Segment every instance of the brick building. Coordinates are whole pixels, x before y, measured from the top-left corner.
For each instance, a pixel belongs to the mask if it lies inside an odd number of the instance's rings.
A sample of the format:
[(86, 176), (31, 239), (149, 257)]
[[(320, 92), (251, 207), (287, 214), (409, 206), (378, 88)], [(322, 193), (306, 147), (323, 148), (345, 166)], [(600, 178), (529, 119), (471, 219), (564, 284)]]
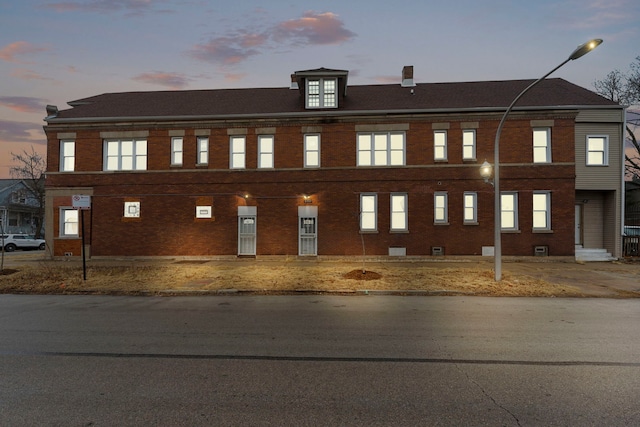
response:
[[(48, 151), (46, 238), (55, 256), (80, 255), (82, 227), (78, 218), (84, 216), (85, 249), (94, 257), (149, 256), (353, 256), (362, 254), (384, 256), (480, 255), (489, 253), (493, 244), (493, 188), (479, 176), (480, 163), (493, 160), (493, 143), (499, 120), (514, 97), (533, 81), (528, 80), (414, 84), (412, 67), (405, 67), (397, 84), (348, 86), (348, 71), (323, 68), (292, 73), (290, 87), (208, 90), (110, 93), (70, 102), (71, 109), (46, 108)], [(618, 257), (621, 251), (623, 107), (562, 79), (547, 79), (526, 94), (510, 114), (501, 135), (502, 254), (527, 257), (541, 252), (556, 256), (573, 256), (578, 248), (602, 249)], [(73, 208), (72, 195), (91, 195), (92, 208), (83, 215)]]

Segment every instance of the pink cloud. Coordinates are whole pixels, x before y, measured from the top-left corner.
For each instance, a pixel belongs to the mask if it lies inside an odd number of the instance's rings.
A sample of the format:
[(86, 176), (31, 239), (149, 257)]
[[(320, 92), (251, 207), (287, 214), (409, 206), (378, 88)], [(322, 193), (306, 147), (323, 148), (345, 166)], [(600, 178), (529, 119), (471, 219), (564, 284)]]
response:
[(343, 23), (336, 14), (330, 12), (322, 13), (306, 12), (301, 18), (286, 21), (279, 24), (275, 29), (274, 35), (276, 39), (283, 40), (295, 40), (307, 44), (339, 44), (348, 41), (356, 36), (356, 34), (346, 29)]
[(53, 80), (52, 78), (46, 77), (42, 75), (31, 70), (21, 68), (12, 71), (10, 76), (25, 80)]
[(151, 73), (144, 73), (134, 77), (133, 80), (145, 83), (156, 84), (168, 87), (172, 89), (181, 89), (187, 86), (190, 80), (192, 80), (180, 73), (153, 72)]
[(47, 48), (34, 45), (28, 42), (24, 41), (17, 41), (9, 44), (0, 49), (0, 59), (10, 62), (20, 62), (16, 57), (18, 56), (42, 52), (48, 50)]
[(226, 65), (230, 65), (238, 63), (250, 57), (259, 53), (258, 49), (247, 48), (242, 45), (245, 38), (241, 37), (219, 37), (209, 40), (207, 43), (195, 45), (188, 54), (197, 59), (208, 62), (221, 63)]
[(244, 73), (226, 73), (224, 76), (225, 80), (230, 82), (234, 82), (242, 80), (247, 75)]
[(34, 144), (46, 144), (46, 142), (41, 124), (37, 124), (25, 122), (10, 121), (4, 120), (0, 120), (0, 141), (15, 142), (28, 142)]
[(46, 106), (46, 100), (38, 98), (29, 97), (13, 96), (0, 96), (0, 105), (11, 109), (18, 112), (29, 113), (42, 113), (44, 114)]
[(79, 0), (75, 1), (66, 1), (47, 4), (46, 7), (62, 13), (67, 12), (83, 11), (88, 12), (97, 12), (101, 13), (110, 12), (124, 11), (131, 15), (139, 15), (145, 12), (152, 11), (158, 3), (162, 3), (165, 1), (151, 0)]

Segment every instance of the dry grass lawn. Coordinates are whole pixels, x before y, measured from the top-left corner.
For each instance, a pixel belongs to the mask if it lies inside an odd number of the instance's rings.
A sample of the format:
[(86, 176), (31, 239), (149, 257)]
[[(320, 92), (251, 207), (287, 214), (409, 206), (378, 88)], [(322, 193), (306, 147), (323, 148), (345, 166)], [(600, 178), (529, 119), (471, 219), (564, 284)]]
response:
[(391, 291), (409, 290), (443, 295), (530, 296), (581, 296), (579, 289), (573, 287), (554, 284), (527, 276), (517, 276), (504, 273), (502, 282), (496, 283), (493, 279), (493, 271), (485, 266), (475, 265), (466, 265), (454, 268), (422, 263), (401, 263), (366, 265), (366, 273), (362, 275), (362, 266), (355, 263), (276, 263), (262, 262), (194, 263), (190, 262), (138, 263), (117, 266), (101, 265), (89, 265), (87, 269), (87, 281), (83, 280), (82, 267), (71, 263), (45, 261), (12, 267), (14, 273), (0, 275), (0, 293), (26, 293), (67, 294), (82, 293), (131, 295), (211, 292), (235, 290), (245, 292), (270, 293), (302, 292), (349, 292), (382, 290)]

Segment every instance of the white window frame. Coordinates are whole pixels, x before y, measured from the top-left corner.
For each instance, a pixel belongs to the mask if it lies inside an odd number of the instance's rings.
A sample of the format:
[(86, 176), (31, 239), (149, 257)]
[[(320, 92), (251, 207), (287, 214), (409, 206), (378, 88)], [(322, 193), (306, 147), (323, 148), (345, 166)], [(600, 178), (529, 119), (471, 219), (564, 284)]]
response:
[(258, 135), (258, 168), (263, 169), (265, 168), (270, 169), (274, 169), (274, 159), (275, 139), (273, 135)]
[(209, 137), (198, 136), (196, 140), (197, 150), (197, 165), (207, 165), (209, 162)]
[(551, 154), (551, 127), (546, 127), (544, 128), (533, 128), (532, 136), (533, 140), (533, 163), (552, 163)]
[(391, 193), (390, 198), (390, 231), (395, 232), (399, 232), (408, 231), (408, 193)]
[(230, 169), (245, 169), (246, 165), (246, 136), (230, 136)]
[[(609, 135), (586, 135), (586, 166), (608, 166), (609, 160)], [(592, 147), (592, 143), (596, 143), (598, 140), (602, 140), (602, 148), (600, 149), (593, 146)], [(602, 159), (600, 160), (596, 159), (596, 155)]]
[(184, 141), (184, 137), (171, 137), (171, 166), (182, 166), (183, 162)]
[[(501, 192), (500, 204), (501, 218), (500, 223), (502, 231), (514, 231), (519, 230), (518, 217), (518, 192)], [(509, 226), (505, 226), (505, 224), (512, 224)]]
[(122, 171), (147, 170), (147, 139), (105, 139), (103, 145), (103, 171)]
[[(360, 232), (377, 232), (378, 213), (377, 212), (377, 193), (362, 193), (360, 196)], [(370, 227), (364, 227), (365, 223), (371, 223), (374, 225)]]
[(448, 157), (447, 148), (447, 130), (434, 130), (433, 134), (434, 142), (434, 161), (447, 161)]
[(310, 78), (306, 80), (306, 107), (310, 109), (319, 108), (337, 108), (338, 106), (337, 92), (338, 88), (338, 83), (336, 78)]
[(195, 216), (196, 218), (200, 218), (211, 219), (212, 217), (212, 206), (208, 205), (208, 206), (201, 205), (203, 206), (196, 206), (195, 212)]
[(64, 172), (73, 172), (75, 169), (75, 140), (60, 140), (60, 160), (59, 171)]
[(476, 129), (464, 129), (462, 135), (462, 156), (463, 160), (476, 160)]
[(140, 218), (140, 201), (125, 201), (124, 204), (124, 211), (123, 216), (126, 218)]
[(406, 162), (406, 135), (404, 131), (392, 131), (390, 132), (361, 132), (356, 135), (357, 140), (356, 144), (357, 152), (357, 166), (404, 166)]
[[(533, 213), (532, 211), (533, 219), (532, 217), (533, 230), (551, 230), (551, 193), (548, 191), (534, 191), (532, 197), (532, 205)], [(545, 205), (541, 206), (536, 201), (542, 202)]]
[(69, 207), (61, 207), (59, 211), (59, 237), (79, 237), (79, 212), (77, 209)]
[(434, 224), (448, 224), (448, 192), (434, 192)]
[(321, 159), (320, 155), (321, 141), (321, 135), (318, 133), (314, 133), (310, 134), (304, 134), (304, 168), (316, 168), (320, 167), (320, 163)]
[(477, 192), (464, 192), (463, 197), (463, 222), (466, 224), (478, 224), (477, 213)]

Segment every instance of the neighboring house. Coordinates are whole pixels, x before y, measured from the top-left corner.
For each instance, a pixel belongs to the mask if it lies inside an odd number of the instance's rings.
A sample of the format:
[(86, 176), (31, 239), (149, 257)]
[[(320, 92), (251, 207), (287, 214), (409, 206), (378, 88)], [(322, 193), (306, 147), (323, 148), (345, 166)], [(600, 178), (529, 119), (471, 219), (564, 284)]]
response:
[[(85, 214), (85, 243), (92, 256), (352, 256), (361, 255), (384, 256), (479, 255), (492, 253), (494, 189), (480, 178), (479, 167), (486, 160), (492, 162), (496, 127), (507, 106), (532, 80), (414, 84), (412, 67), (405, 67), (398, 84), (348, 86), (348, 71), (321, 68), (293, 73), (290, 87), (176, 91), (110, 93), (70, 102), (70, 110), (48, 105), (45, 130), (48, 140), (47, 205), (47, 240), (55, 256), (81, 254), (79, 215), (72, 207), (72, 195), (91, 195), (93, 208)], [(501, 135), (502, 253), (506, 256), (574, 256), (578, 247), (600, 249), (620, 257), (622, 221), (622, 150), (624, 110), (620, 105), (562, 79), (546, 79), (524, 96), (509, 116)]]
[(29, 190), (24, 180), (18, 179), (0, 179), (0, 219), (2, 219), (2, 229), (4, 233), (15, 234), (33, 234), (37, 228), (38, 214), (38, 202)]
[(640, 179), (637, 178), (631, 181), (625, 181), (625, 225), (640, 226)]

